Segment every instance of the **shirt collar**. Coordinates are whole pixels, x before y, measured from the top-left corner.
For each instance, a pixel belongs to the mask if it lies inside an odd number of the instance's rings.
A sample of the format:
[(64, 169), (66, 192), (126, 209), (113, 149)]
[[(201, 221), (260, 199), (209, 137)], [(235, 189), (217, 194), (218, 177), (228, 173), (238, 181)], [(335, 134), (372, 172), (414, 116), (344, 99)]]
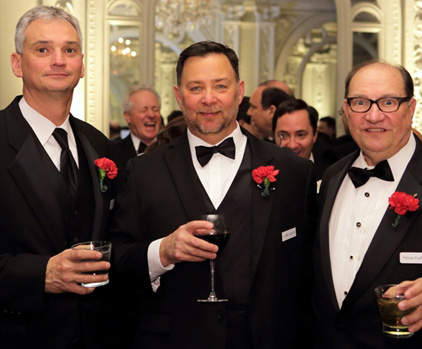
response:
[[(220, 141), (217, 145), (221, 143), (226, 139), (232, 137), (236, 148), (236, 158), (240, 152), (243, 148), (247, 141), (247, 137), (243, 134), (238, 123), (236, 122), (237, 127), (232, 133)], [(210, 147), (215, 146), (206, 142), (200, 138), (192, 134), (188, 127), (187, 132), (188, 140), (191, 153), (194, 163), (197, 162), (195, 147), (198, 146), (205, 146)]]
[[(53, 132), (56, 127), (55, 124), (28, 105), (23, 96), (19, 102), (19, 106), (23, 116), (30, 126), (36, 135), (42, 145), (44, 146), (51, 136)], [(76, 146), (75, 138), (69, 120), (69, 114), (65, 121), (62, 125), (56, 126), (64, 129), (68, 134), (69, 146)]]
[[(402, 148), (394, 155), (391, 158), (387, 159), (395, 180), (401, 178), (407, 165), (411, 159), (413, 155), (416, 148), (416, 142), (412, 132), (406, 145)], [(369, 166), (366, 161), (361, 150), (358, 157), (354, 162), (352, 166), (363, 168), (368, 168), (370, 169), (376, 166)]]
[[(138, 150), (140, 143), (142, 142), (146, 145), (149, 146), (153, 141), (148, 144), (147, 143), (142, 141), (142, 140), (136, 136), (131, 132), (130, 131), (130, 136), (135, 149)], [(155, 137), (154, 142), (156, 139)]]

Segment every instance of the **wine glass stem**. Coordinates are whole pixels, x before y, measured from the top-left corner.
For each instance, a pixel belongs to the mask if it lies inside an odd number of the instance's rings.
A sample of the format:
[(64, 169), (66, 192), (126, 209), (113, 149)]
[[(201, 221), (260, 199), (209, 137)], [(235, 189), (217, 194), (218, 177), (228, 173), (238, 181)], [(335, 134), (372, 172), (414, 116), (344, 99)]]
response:
[(211, 289), (209, 298), (216, 298), (215, 289), (215, 260), (211, 259), (213, 260), (210, 260), (211, 282)]

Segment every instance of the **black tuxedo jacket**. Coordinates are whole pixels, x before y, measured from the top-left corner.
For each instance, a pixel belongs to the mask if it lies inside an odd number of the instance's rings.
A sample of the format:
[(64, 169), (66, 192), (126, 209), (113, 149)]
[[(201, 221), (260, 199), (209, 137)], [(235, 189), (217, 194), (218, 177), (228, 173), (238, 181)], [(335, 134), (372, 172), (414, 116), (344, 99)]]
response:
[[(115, 255), (114, 263), (126, 286), (133, 285), (137, 291), (138, 310), (136, 347), (155, 348), (223, 348), (227, 329), (226, 309), (227, 303), (208, 304), (198, 303), (197, 299), (208, 295), (210, 286), (209, 262), (195, 263), (182, 262), (175, 265), (174, 269), (161, 276), (161, 284), (156, 293), (152, 291), (148, 270), (147, 249), (152, 241), (166, 236), (188, 221), (195, 220), (208, 210), (199, 189), (201, 184), (193, 166), (186, 133), (182, 137), (147, 154), (129, 161), (127, 182), (117, 196), (115, 224), (112, 232)], [(303, 335), (303, 320), (309, 319), (302, 308), (310, 299), (310, 294), (306, 294), (304, 267), (310, 257), (305, 250), (305, 244), (311, 243), (313, 204), (315, 196), (315, 183), (312, 163), (287, 150), (259, 140), (246, 132), (251, 152), (252, 168), (274, 165), (280, 172), (269, 196), (262, 197), (251, 175), (250, 182), (252, 189), (252, 252), (250, 257), (252, 278), (252, 284), (248, 307), (254, 340), (254, 348), (285, 348), (300, 347), (299, 339), (310, 338)], [(282, 233), (295, 228), (292, 239), (282, 241)], [(216, 280), (217, 294), (225, 297), (220, 283)]]
[[(74, 339), (79, 337), (80, 311), (81, 303), (90, 304), (95, 298), (95, 292), (91, 295), (83, 297), (72, 294), (49, 295), (44, 290), (46, 267), (49, 258), (67, 249), (64, 221), (58, 202), (59, 198), (52, 185), (49, 175), (44, 166), (38, 149), (41, 145), (29, 125), (21, 114), (18, 104), (21, 97), (17, 97), (5, 110), (0, 111), (0, 274), (0, 348), (21, 348), (35, 346), (46, 348), (68, 348)], [(109, 197), (100, 192), (98, 173), (93, 161), (100, 157), (109, 156), (109, 143), (106, 137), (93, 127), (71, 116), (70, 120), (72, 127), (82, 146), (87, 159), (94, 189), (95, 209), (92, 234), (92, 239), (99, 240), (104, 239), (109, 207)]]
[(116, 194), (123, 184), (125, 180), (126, 174), (125, 176), (126, 168), (127, 164), (130, 159), (137, 156), (137, 152), (134, 147), (130, 134), (125, 137), (126, 138), (115, 141), (111, 143), (111, 158), (116, 164), (119, 170), (114, 182), (114, 187)]
[[(400, 223), (395, 229), (392, 225), (396, 217), (393, 210), (387, 209), (366, 254), (350, 290), (340, 310), (337, 302), (332, 278), (329, 249), (328, 226), (333, 205), (339, 188), (351, 165), (359, 153), (354, 152), (341, 160), (328, 169), (324, 175), (319, 196), (321, 200), (321, 206), (317, 238), (314, 251), (314, 269), (315, 285), (313, 298), (316, 321), (316, 343), (319, 348), (395, 348), (399, 345), (408, 348), (421, 348), (422, 338), (420, 331), (411, 338), (402, 340), (390, 339), (382, 335), (381, 324), (379, 319), (374, 289), (379, 285), (394, 283), (399, 283), (405, 280), (414, 280), (422, 276), (422, 264), (400, 264), (400, 252), (422, 252), (422, 221), (421, 208), (416, 212), (408, 214), (401, 218)], [(422, 144), (416, 137), (416, 150), (404, 173), (396, 191), (405, 192), (422, 198)]]

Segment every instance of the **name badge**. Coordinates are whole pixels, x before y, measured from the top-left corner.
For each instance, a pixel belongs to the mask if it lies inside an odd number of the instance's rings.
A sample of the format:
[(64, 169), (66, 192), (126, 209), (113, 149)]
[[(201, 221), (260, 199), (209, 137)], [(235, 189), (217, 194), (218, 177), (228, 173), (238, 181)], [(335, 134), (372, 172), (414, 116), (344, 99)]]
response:
[(400, 263), (403, 264), (422, 264), (422, 252), (401, 252), (400, 255)]
[(296, 228), (292, 228), (290, 229), (285, 231), (281, 233), (281, 237), (283, 243), (284, 242), (293, 238), (296, 237)]

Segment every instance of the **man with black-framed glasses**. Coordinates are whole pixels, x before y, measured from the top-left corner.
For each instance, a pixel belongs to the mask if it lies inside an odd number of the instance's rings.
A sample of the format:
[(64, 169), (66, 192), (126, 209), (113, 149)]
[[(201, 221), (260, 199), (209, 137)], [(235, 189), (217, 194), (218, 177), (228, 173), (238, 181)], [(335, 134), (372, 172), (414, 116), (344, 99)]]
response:
[[(351, 71), (346, 79), (343, 109), (347, 119), (351, 135), (361, 149), (345, 157), (327, 170), (323, 178), (320, 193), (321, 204), (317, 238), (314, 251), (314, 282), (315, 342), (317, 348), (396, 348), (398, 344), (408, 348), (420, 348), (422, 320), (422, 264), (414, 264), (415, 260), (422, 262), (422, 215), (420, 206), (416, 211), (404, 213), (400, 216), (399, 224), (394, 224), (398, 215), (390, 206), (389, 199), (396, 191), (408, 194), (408, 198), (422, 197), (422, 142), (412, 134), (412, 120), (417, 102), (413, 97), (413, 80), (405, 68), (384, 63), (372, 61), (359, 65)], [(405, 292), (406, 299), (398, 304), (400, 309), (416, 309), (401, 320), (404, 325), (409, 325), (410, 332), (417, 332), (411, 338), (399, 340), (388, 338), (382, 334), (374, 288), (383, 284), (398, 284)]]

